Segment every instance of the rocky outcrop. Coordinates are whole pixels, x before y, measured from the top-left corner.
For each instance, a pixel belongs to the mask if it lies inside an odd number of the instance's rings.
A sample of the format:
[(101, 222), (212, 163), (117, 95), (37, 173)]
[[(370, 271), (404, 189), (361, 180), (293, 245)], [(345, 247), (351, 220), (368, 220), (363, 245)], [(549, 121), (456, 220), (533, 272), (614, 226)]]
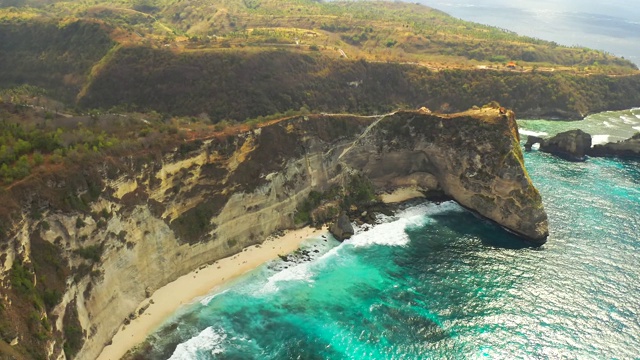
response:
[[(532, 241), (543, 243), (548, 235), (547, 220), (540, 196), (530, 180), (524, 166), (515, 119), (511, 111), (501, 115), (498, 109), (485, 108), (452, 115), (439, 115), (409, 111), (372, 117), (318, 115), (293, 118), (233, 136), (222, 136), (183, 144), (170, 153), (127, 158), (118, 166), (107, 160), (65, 176), (57, 173), (43, 174), (32, 181), (23, 181), (12, 188), (13, 201), (21, 203), (22, 212), (12, 224), (6, 225), (0, 256), (0, 293), (3, 299), (4, 313), (20, 319), (23, 304), (32, 304), (12, 284), (12, 274), (18, 269), (47, 293), (49, 284), (60, 290), (60, 297), (53, 300), (37, 316), (52, 319), (52, 336), (42, 346), (53, 359), (62, 353), (62, 336), (69, 327), (74, 329), (77, 358), (86, 359), (96, 358), (104, 346), (139, 304), (158, 288), (202, 265), (240, 252), (244, 247), (261, 242), (269, 235), (281, 229), (299, 226), (301, 209), (320, 193), (356, 184), (354, 199), (362, 189), (386, 192), (407, 188), (418, 194), (438, 193), (447, 195), (473, 211)], [(13, 329), (12, 336), (19, 335), (21, 345), (29, 330), (24, 326)], [(324, 214), (332, 213), (334, 207), (325, 205)], [(340, 226), (343, 236), (350, 232), (347, 227)]]
[(354, 229), (351, 223), (349, 217), (343, 211), (329, 229), (332, 234), (337, 240), (342, 241), (347, 239), (354, 235)]
[(529, 136), (525, 146), (525, 150), (531, 150), (531, 147), (538, 142), (540, 145), (540, 151), (550, 153), (570, 161), (584, 161), (591, 147), (592, 142), (591, 135), (579, 129), (559, 133), (548, 140), (534, 136)]
[(525, 169), (513, 112), (509, 111), (505, 114), (500, 114), (499, 109), (484, 108), (451, 115), (436, 115), (401, 112), (383, 119), (372, 127), (340, 156), (349, 167), (359, 170), (372, 181), (376, 188), (387, 189), (410, 188), (424, 193), (437, 192), (451, 197), (464, 206), (524, 237), (540, 243), (544, 242), (548, 234), (547, 216), (543, 208), (541, 197), (531, 182)]
[(544, 138), (532, 135), (529, 135), (526, 142), (524, 146), (525, 150), (530, 151), (531, 151), (533, 146), (536, 144), (542, 144), (545, 140)]
[(596, 145), (588, 151), (588, 155), (596, 157), (610, 157), (631, 158), (640, 159), (640, 133), (637, 133), (628, 139), (623, 141), (600, 145)]

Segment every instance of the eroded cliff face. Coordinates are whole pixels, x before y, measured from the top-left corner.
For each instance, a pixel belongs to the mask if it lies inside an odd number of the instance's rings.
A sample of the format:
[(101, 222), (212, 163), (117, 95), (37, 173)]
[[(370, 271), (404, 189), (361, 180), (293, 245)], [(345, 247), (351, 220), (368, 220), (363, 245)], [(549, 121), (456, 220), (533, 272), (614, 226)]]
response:
[(392, 190), (402, 187), (416, 188), (423, 192), (442, 191), (464, 206), (516, 233), (533, 241), (543, 243), (548, 235), (548, 222), (539, 193), (532, 184), (525, 168), (513, 111), (501, 115), (498, 109), (484, 108), (447, 116), (441, 116), (411, 112), (400, 112), (382, 121), (344, 155), (343, 161), (353, 168), (362, 170), (378, 188)]
[[(90, 211), (62, 211), (49, 207), (37, 218), (28, 215), (27, 208), (21, 222), (15, 224), (0, 258), (0, 280), (5, 312), (17, 311), (20, 297), (12, 280), (16, 267), (25, 268), (35, 283), (42, 277), (42, 248), (59, 255), (58, 288), (63, 289), (61, 300), (36, 315), (53, 324), (52, 335), (42, 343), (49, 358), (62, 358), (64, 337), (68, 353), (83, 359), (95, 358), (125, 320), (141, 302), (161, 286), (202, 265), (239, 252), (245, 247), (260, 242), (277, 230), (299, 226), (294, 220), (296, 210), (313, 190), (322, 192), (335, 187), (345, 187), (354, 175), (365, 175), (379, 192), (410, 188), (414, 193), (434, 191), (444, 192), (466, 207), (533, 241), (544, 242), (547, 235), (547, 220), (540, 197), (526, 173), (518, 140), (517, 126), (511, 112), (501, 115), (497, 109), (486, 108), (455, 115), (439, 116), (417, 112), (401, 112), (380, 117), (320, 116), (299, 117), (234, 136), (215, 138), (185, 144), (153, 161), (122, 169), (112, 169), (107, 163), (95, 164), (104, 179), (98, 198), (90, 204)], [(28, 326), (14, 328), (18, 343), (28, 343)], [(51, 180), (46, 185), (54, 189), (61, 185)]]

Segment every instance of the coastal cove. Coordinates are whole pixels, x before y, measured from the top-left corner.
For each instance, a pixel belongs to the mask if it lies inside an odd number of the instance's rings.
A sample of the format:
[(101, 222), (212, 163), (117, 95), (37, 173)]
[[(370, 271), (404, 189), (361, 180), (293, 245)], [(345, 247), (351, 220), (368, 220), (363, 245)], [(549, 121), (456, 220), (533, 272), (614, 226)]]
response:
[(259, 245), (250, 246), (239, 253), (230, 257), (219, 260), (210, 265), (201, 267), (185, 275), (155, 291), (150, 298), (145, 300), (135, 311), (136, 317), (122, 327), (97, 358), (104, 360), (114, 360), (122, 358), (128, 350), (142, 342), (148, 333), (158, 327), (161, 323), (181, 306), (189, 303), (196, 297), (205, 295), (213, 289), (229, 286), (235, 279), (267, 262), (277, 258), (280, 254), (288, 254), (297, 250), (303, 241), (312, 236), (319, 236), (328, 232), (309, 228), (305, 228), (297, 230), (288, 231), (280, 236), (269, 238)]
[[(530, 247), (500, 228), (476, 217), (453, 202), (414, 204), (390, 217), (381, 217), (373, 228), (360, 228), (352, 239), (324, 250), (318, 258), (283, 269), (280, 260), (258, 268), (233, 283), (179, 310), (151, 337), (136, 358), (209, 359), (308, 357), (392, 359), (400, 356), (519, 357), (633, 357), (640, 344), (635, 336), (640, 330), (636, 315), (638, 300), (627, 295), (639, 292), (635, 253), (639, 250), (640, 224), (635, 214), (640, 213), (640, 174), (637, 161), (594, 158), (582, 163), (571, 163), (537, 151), (525, 152), (525, 161), (535, 185), (540, 189), (550, 221), (549, 242), (541, 247)], [(571, 128), (600, 129), (602, 134), (624, 137), (633, 133), (638, 110), (594, 114), (582, 122), (562, 123), (539, 120), (519, 120), (523, 143), (527, 132), (555, 133)], [(307, 242), (307, 246), (323, 243), (321, 238)], [(605, 122), (618, 129), (608, 133)]]
[[(475, 0), (341, 0), (125, 0), (113, 1), (0, 0), (0, 315), (0, 360), (172, 360), (484, 358), (632, 358), (640, 350), (638, 243), (640, 128), (639, 9), (619, 0), (591, 0), (578, 4), (563, 0)], [(463, 20), (465, 13), (508, 22), (485, 25)], [(593, 50), (569, 40), (573, 36), (597, 41)], [(537, 32), (519, 35), (509, 22)], [(572, 164), (550, 154), (580, 162)]]
[[(80, 358), (96, 358), (119, 329), (133, 320), (146, 300), (158, 289), (195, 269), (241, 252), (248, 246), (261, 243), (268, 236), (281, 230), (334, 221), (337, 215), (348, 211), (352, 218), (373, 216), (368, 207), (376, 205), (376, 193), (390, 192), (393, 197), (419, 191), (446, 195), (480, 215), (537, 244), (545, 243), (548, 233), (548, 220), (540, 197), (524, 168), (514, 113), (492, 103), (457, 114), (435, 114), (426, 109), (370, 116), (330, 114), (296, 116), (277, 120), (255, 128), (246, 128), (233, 135), (215, 133), (206, 139), (185, 142), (165, 152), (150, 152), (138, 157), (108, 158), (74, 171), (42, 173), (15, 184), (11, 193), (3, 193), (6, 204), (47, 204), (45, 209), (66, 209), (62, 211), (45, 210), (38, 216), (12, 220), (13, 235), (8, 239), (4, 266), (15, 275), (10, 281), (26, 283), (26, 294), (38, 300), (41, 296), (29, 278), (29, 265), (38, 270), (51, 269), (43, 278), (58, 287), (48, 303), (57, 328), (69, 329), (64, 351)], [(67, 288), (65, 271), (79, 272)], [(8, 328), (7, 320), (3, 318), (2, 328)], [(24, 306), (31, 304), (15, 301)]]

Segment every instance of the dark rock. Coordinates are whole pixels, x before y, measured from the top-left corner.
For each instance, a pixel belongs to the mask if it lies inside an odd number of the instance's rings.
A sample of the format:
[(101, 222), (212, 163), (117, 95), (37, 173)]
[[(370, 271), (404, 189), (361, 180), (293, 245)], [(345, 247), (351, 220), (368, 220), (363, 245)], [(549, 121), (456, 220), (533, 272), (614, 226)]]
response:
[(329, 230), (337, 240), (342, 241), (351, 237), (354, 233), (354, 229), (348, 217), (345, 212), (342, 212), (335, 222), (331, 226)]
[(543, 138), (537, 136), (529, 135), (527, 141), (524, 146), (526, 151), (531, 151), (533, 145), (534, 145), (537, 143), (541, 144), (544, 140)]
[(588, 156), (601, 157), (610, 157), (631, 158), (640, 159), (640, 133), (637, 133), (629, 139), (623, 141), (601, 145), (596, 145), (588, 151)]
[(549, 153), (570, 161), (584, 161), (591, 147), (592, 142), (591, 135), (579, 129), (575, 129), (560, 133), (549, 139), (544, 139), (534, 136), (529, 136), (527, 143), (525, 145), (525, 150), (531, 150), (531, 147), (536, 143), (540, 143), (540, 151)]

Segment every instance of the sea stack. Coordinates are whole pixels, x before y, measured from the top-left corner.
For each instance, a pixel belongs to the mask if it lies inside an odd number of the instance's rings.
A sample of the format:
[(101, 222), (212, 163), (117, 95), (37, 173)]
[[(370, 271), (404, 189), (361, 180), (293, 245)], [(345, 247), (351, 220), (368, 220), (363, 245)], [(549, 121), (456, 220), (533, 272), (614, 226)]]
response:
[(530, 151), (533, 144), (540, 143), (540, 151), (550, 153), (567, 160), (572, 161), (584, 161), (591, 147), (592, 143), (591, 135), (579, 129), (559, 133), (549, 139), (545, 139), (534, 136), (529, 136), (524, 148)]
[(342, 241), (347, 239), (354, 235), (354, 229), (351, 223), (349, 217), (343, 211), (329, 229), (332, 234), (337, 240)]

